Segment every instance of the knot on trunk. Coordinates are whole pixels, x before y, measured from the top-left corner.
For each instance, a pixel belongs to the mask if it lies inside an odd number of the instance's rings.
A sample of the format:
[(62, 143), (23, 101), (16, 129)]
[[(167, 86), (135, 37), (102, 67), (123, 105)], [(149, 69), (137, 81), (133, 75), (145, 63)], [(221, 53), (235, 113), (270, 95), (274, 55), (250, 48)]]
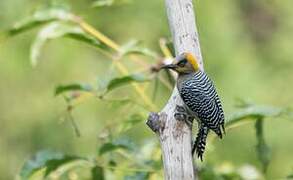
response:
[(150, 128), (153, 132), (157, 133), (159, 132), (163, 132), (165, 128), (165, 124), (167, 115), (164, 113), (159, 113), (151, 112), (149, 115), (147, 120), (146, 123)]

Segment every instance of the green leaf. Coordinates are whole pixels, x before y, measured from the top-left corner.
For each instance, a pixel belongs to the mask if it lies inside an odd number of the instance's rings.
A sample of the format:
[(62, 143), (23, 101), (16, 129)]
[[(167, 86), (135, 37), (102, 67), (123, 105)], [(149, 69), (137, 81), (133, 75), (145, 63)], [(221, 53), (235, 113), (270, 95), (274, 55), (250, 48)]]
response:
[(74, 15), (64, 8), (60, 7), (51, 7), (53, 8), (43, 9), (39, 10), (35, 12), (30, 16), (18, 22), (9, 30), (8, 29), (8, 34), (11, 36), (13, 36), (31, 29), (43, 24), (56, 20), (65, 21), (71, 21), (75, 18)]
[(235, 106), (239, 108), (245, 108), (251, 106), (255, 105), (252, 103), (254, 102), (249, 99), (237, 98), (235, 100)]
[(133, 100), (128, 98), (122, 99), (110, 100), (106, 100), (103, 98), (101, 99), (108, 103), (110, 108), (114, 109), (118, 109), (127, 105), (133, 103)]
[(287, 179), (293, 179), (293, 174), (289, 175), (288, 174)]
[(264, 136), (263, 127), (263, 118), (262, 120), (261, 118), (257, 120), (255, 124), (256, 134), (257, 142), (256, 149), (258, 157), (263, 167), (263, 172), (265, 173), (270, 162), (271, 158), (271, 151), (270, 147), (266, 144)]
[(221, 179), (220, 175), (216, 173), (214, 169), (211, 165), (207, 164), (203, 165), (199, 170), (199, 178), (202, 179)]
[(167, 42), (166, 43), (167, 48), (171, 51), (173, 57), (175, 57), (175, 51), (173, 43), (171, 37), (170, 39), (166, 39)]
[(92, 176), (92, 180), (103, 180), (105, 179), (104, 174), (104, 169), (102, 167), (96, 166), (92, 168), (91, 172)]
[(116, 167), (117, 165), (117, 163), (113, 160), (109, 160), (108, 163), (108, 165), (112, 167)]
[(124, 132), (132, 128), (139, 123), (145, 120), (145, 119), (142, 115), (138, 114), (132, 114), (127, 120), (123, 121), (121, 128), (121, 130), (119, 131)]
[(68, 85), (60, 85), (55, 88), (55, 96), (56, 96), (69, 91), (90, 91), (92, 90), (91, 86), (87, 85), (75, 84), (70, 84)]
[(66, 37), (79, 41), (83, 42), (89, 45), (91, 45), (95, 47), (103, 49), (108, 48), (103, 44), (101, 44), (99, 40), (95, 39), (95, 38), (88, 35), (83, 32), (81, 33), (69, 33), (71, 32), (67, 33), (64, 37)]
[(102, 155), (108, 152), (110, 152), (120, 148), (124, 148), (124, 146), (114, 145), (116, 144), (110, 143), (106, 143), (104, 144), (103, 144), (99, 150), (99, 155)]
[(277, 108), (269, 106), (260, 106), (252, 105), (240, 109), (240, 110), (232, 114), (227, 118), (226, 127), (232, 126), (234, 125), (242, 122), (245, 121), (255, 120), (259, 118), (274, 117), (281, 116), (284, 111), (285, 110), (281, 108)]
[(37, 171), (42, 169), (45, 168), (46, 168), (45, 173), (45, 177), (58, 168), (67, 163), (82, 159), (82, 158), (74, 156), (70, 156), (55, 152), (49, 151), (41, 151), (36, 154), (34, 158), (26, 162), (23, 166), (20, 172), (20, 177), (23, 179), (27, 179)]
[(99, 150), (99, 155), (102, 155), (106, 153), (112, 152), (118, 149), (122, 149), (130, 151), (134, 150), (134, 145), (132, 141), (130, 139), (126, 138), (120, 138), (112, 142), (108, 142), (102, 145)]
[(210, 164), (206, 164), (200, 167), (199, 170), (199, 179), (208, 179), (225, 180), (233, 180), (244, 179), (246, 178), (242, 178), (240, 174), (237, 171), (235, 165), (232, 164), (228, 162), (226, 162), (216, 166)]
[[(143, 161), (143, 165), (144, 163), (148, 168), (149, 166), (150, 170), (158, 170), (162, 169), (163, 166), (161, 158), (158, 160), (154, 160), (150, 159)], [(149, 157), (152, 158), (154, 157)]]
[(149, 172), (137, 172), (133, 175), (128, 175), (124, 177), (124, 180), (147, 180), (149, 178), (150, 174)]
[(96, 7), (109, 6), (113, 5), (115, 1), (113, 0), (98, 0), (93, 3), (93, 7)]
[(100, 7), (111, 6), (115, 5), (119, 5), (126, 4), (131, 2), (131, 0), (96, 0), (92, 5), (92, 6), (97, 8)]
[(87, 43), (96, 47), (102, 47), (101, 43), (97, 40), (86, 34), (79, 26), (62, 22), (53, 22), (41, 29), (31, 47), (31, 54), (30, 52), (31, 60), (31, 65), (36, 66), (41, 53), (41, 51), (44, 46), (49, 40), (58, 38), (63, 37), (68, 37)]
[(158, 57), (157, 53), (154, 52), (147, 48), (143, 47), (142, 47), (140, 42), (136, 40), (132, 40), (130, 41), (121, 47), (122, 51), (121, 52), (121, 56), (125, 56), (131, 54), (138, 54), (151, 57), (157, 59), (155, 58), (159, 58)]
[(150, 80), (141, 74), (131, 74), (133, 75), (129, 75), (121, 77), (115, 78), (111, 80), (110, 81), (107, 85), (106, 89), (107, 87), (106, 93), (108, 93), (108, 92), (113, 90), (114, 89), (122, 86), (133, 82), (137, 82), (139, 83), (148, 81)]

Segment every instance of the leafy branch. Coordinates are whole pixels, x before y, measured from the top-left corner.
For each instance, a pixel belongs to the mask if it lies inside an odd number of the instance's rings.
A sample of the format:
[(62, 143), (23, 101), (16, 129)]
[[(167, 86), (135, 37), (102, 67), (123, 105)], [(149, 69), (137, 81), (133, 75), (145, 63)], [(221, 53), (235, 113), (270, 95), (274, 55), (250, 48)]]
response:
[[(140, 62), (136, 59), (135, 54), (138, 53), (144, 55), (158, 58), (157, 54), (145, 48), (141, 48), (136, 46), (132, 42), (132, 46), (128, 47), (121, 46), (96, 29), (86, 22), (80, 17), (74, 14), (67, 10), (60, 8), (53, 7), (48, 9), (44, 9), (37, 11), (31, 16), (20, 22), (15, 24), (7, 33), (9, 36), (13, 36), (36, 27), (47, 24), (39, 33), (35, 41), (32, 46), (31, 51), (31, 60), (33, 67), (37, 64), (41, 49), (46, 41), (57, 38), (64, 37), (68, 37), (77, 40), (82, 41), (88, 44), (98, 48), (102, 50), (107, 50), (104, 48), (108, 47), (112, 49), (118, 53), (118, 56), (114, 56), (109, 54), (110, 53), (105, 53), (109, 58), (113, 60), (113, 63), (120, 72), (125, 76), (130, 75), (129, 70), (119, 60), (124, 56), (128, 54), (132, 54), (131, 58), (136, 62)], [(152, 101), (145, 92), (142, 87), (134, 81), (130, 83), (138, 94), (139, 94), (144, 103), (152, 109), (156, 109), (156, 105), (152, 103)], [(80, 101), (82, 101), (83, 97), (79, 97)], [(88, 95), (84, 97), (87, 99)]]
[[(60, 38), (68, 38), (82, 42), (95, 48), (111, 60), (115, 68), (123, 75), (109, 78), (103, 88), (99, 89), (86, 84), (76, 83), (57, 86), (55, 90), (55, 96), (63, 95), (68, 104), (66, 117), (70, 120), (77, 135), (81, 134), (80, 133), (71, 113), (72, 109), (90, 98), (98, 98), (112, 105), (117, 109), (118, 106), (135, 105), (153, 110), (157, 109), (152, 99), (145, 91), (146, 88), (140, 84), (156, 79), (155, 92), (159, 81), (170, 90), (172, 90), (174, 81), (172, 75), (166, 72), (169, 78), (168, 80), (158, 74), (155, 78), (148, 74), (146, 75), (145, 71), (156, 72), (159, 65), (172, 60), (173, 56), (172, 48), (170, 48), (170, 41), (164, 39), (160, 39), (159, 46), (162, 52), (162, 56), (149, 49), (144, 47), (137, 41), (130, 41), (122, 46), (91, 25), (80, 17), (66, 9), (58, 7), (52, 7), (34, 12), (32, 16), (25, 19), (15, 24), (6, 34), (9, 38), (34, 28), (42, 26), (31, 46), (31, 50), (30, 57), (32, 66), (36, 66), (39, 61), (42, 49), (47, 42), (53, 39)], [(105, 135), (97, 154), (97, 158), (87, 158), (76, 156), (70, 156), (55, 152), (43, 151), (37, 153), (35, 157), (25, 163), (19, 175), (24, 179), (31, 177), (39, 172), (45, 177), (55, 173), (59, 176), (78, 166), (87, 166), (90, 170), (93, 179), (104, 178), (107, 170), (115, 171), (134, 172), (133, 177), (146, 177), (144, 173), (148, 175), (156, 173), (159, 174), (161, 170), (161, 155), (157, 144), (151, 146), (147, 143), (143, 145), (140, 149), (133, 150), (131, 143), (119, 141), (109, 135)], [(263, 171), (266, 171), (271, 159), (270, 147), (265, 140), (263, 123), (268, 119), (275, 119), (280, 117), (289, 113), (287, 109), (268, 106), (262, 106), (250, 104), (245, 104), (227, 117), (226, 129), (229, 130), (249, 122), (255, 123), (256, 136), (257, 142), (256, 149), (258, 157), (263, 167)], [(121, 136), (128, 131), (144, 121), (145, 117), (140, 112), (135, 112), (124, 118), (122, 123), (120, 116), (119, 119), (112, 119), (110, 125), (111, 129), (117, 137)], [(115, 100), (107, 99), (107, 95), (114, 90), (128, 84), (130, 84), (135, 91), (139, 96), (138, 100), (143, 102), (143, 103), (130, 99), (121, 99)], [(120, 60), (125, 57), (129, 58), (138, 67), (142, 67), (143, 73), (131, 73), (128, 67)], [(147, 147), (148, 156), (142, 160), (134, 156), (133, 152), (140, 150)], [(95, 2), (95, 6), (111, 5), (116, 3), (116, 0), (101, 0)], [(141, 60), (139, 55), (143, 55), (159, 61), (153, 66), (148, 63)], [(117, 165), (121, 157), (127, 163)], [(144, 153), (140, 153), (144, 157)]]

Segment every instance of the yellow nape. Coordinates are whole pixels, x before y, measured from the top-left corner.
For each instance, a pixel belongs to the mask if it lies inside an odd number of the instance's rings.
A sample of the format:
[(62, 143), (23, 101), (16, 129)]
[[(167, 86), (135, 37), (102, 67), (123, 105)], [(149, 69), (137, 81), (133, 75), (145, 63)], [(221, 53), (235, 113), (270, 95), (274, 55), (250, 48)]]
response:
[(186, 53), (186, 57), (187, 61), (191, 64), (194, 69), (194, 70), (198, 70), (199, 69), (199, 65), (197, 60), (195, 56), (194, 56), (190, 53)]

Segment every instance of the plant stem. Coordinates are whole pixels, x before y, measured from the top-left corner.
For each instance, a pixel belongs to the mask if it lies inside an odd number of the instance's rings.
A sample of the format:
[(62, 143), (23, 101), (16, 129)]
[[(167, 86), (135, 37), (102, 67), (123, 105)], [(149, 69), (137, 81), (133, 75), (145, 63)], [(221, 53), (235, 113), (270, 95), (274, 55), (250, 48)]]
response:
[[(119, 53), (120, 51), (121, 53), (121, 46), (119, 45), (115, 42), (87, 23), (80, 18), (78, 17), (76, 17), (75, 22), (78, 23), (81, 28), (86, 32), (90, 34), (111, 48)], [(142, 99), (145, 103), (147, 105), (153, 110), (158, 108), (156, 106), (146, 94), (143, 89), (136, 83), (131, 83), (131, 84)], [(120, 61), (114, 60), (114, 64), (120, 72), (124, 75), (129, 75), (129, 71), (128, 70)]]

